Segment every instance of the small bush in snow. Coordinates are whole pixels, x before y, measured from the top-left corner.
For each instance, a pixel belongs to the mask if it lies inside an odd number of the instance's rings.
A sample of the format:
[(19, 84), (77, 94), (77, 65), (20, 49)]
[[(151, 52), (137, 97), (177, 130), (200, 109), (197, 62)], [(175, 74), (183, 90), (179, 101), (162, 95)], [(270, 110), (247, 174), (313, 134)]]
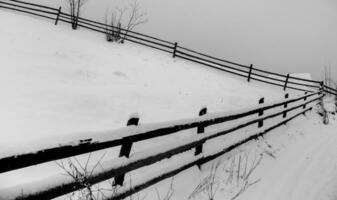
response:
[[(257, 154), (255, 151), (255, 155), (252, 159), (247, 153), (238, 154), (227, 160), (230, 161), (223, 164), (223, 171), (219, 170), (220, 162), (218, 162), (212, 165), (210, 170), (206, 177), (202, 179), (198, 185), (187, 199), (201, 199), (198, 195), (206, 195), (208, 200), (215, 200), (217, 195), (220, 199), (229, 199), (233, 200), (239, 197), (243, 193), (251, 186), (255, 184), (260, 181), (260, 179), (253, 181), (251, 179), (253, 173), (261, 163), (264, 154)], [(216, 194), (220, 192), (222, 194)]]
[(78, 160), (77, 158), (71, 158), (67, 159), (67, 162), (61, 161), (56, 163), (59, 167), (65, 171), (65, 175), (69, 176), (71, 178), (77, 183), (84, 189), (74, 192), (68, 196), (70, 200), (89, 200), (100, 199), (104, 197), (104, 193), (102, 189), (97, 186), (97, 188), (93, 187), (93, 186), (89, 181), (88, 177), (89, 178), (98, 167), (101, 166), (101, 161), (103, 158), (105, 154), (102, 155), (102, 156), (93, 167), (89, 167), (89, 163), (91, 158), (91, 154), (89, 154), (88, 158), (85, 164), (81, 164)]
[(73, 29), (76, 30), (78, 26), (78, 22), (79, 20), (81, 8), (88, 0), (65, 0), (66, 2), (66, 4), (69, 10), (69, 14), (71, 15), (71, 24)]
[(122, 14), (123, 14), (122, 10), (119, 10), (119, 14), (117, 18), (116, 15), (116, 14), (112, 12), (111, 11), (110, 16), (107, 10), (105, 18), (106, 30), (106, 40), (109, 42), (120, 42), (122, 38), (121, 36), (121, 32), (122, 24), (121, 26)]
[(252, 174), (256, 169), (259, 164), (261, 163), (263, 156), (263, 154), (260, 154), (258, 158), (255, 154), (255, 156), (251, 164), (250, 165), (248, 164), (249, 156), (246, 154), (242, 154), (244, 155), (239, 155), (239, 156), (236, 173), (236, 179), (237, 185), (239, 189), (238, 192), (230, 199), (232, 200), (236, 199), (239, 196), (244, 192), (251, 186), (255, 184), (261, 180), (250, 181), (250, 178)]
[(207, 196), (207, 200), (214, 200), (214, 198), (216, 194), (217, 193), (221, 183), (220, 179), (217, 175), (217, 172), (219, 168), (220, 164), (220, 162), (218, 162), (212, 165), (208, 175), (203, 179), (202, 180), (194, 190), (190, 196), (187, 198), (190, 199), (195, 198), (198, 194), (203, 193), (205, 193)]
[(170, 185), (166, 193), (162, 196), (160, 194), (157, 188), (154, 190), (156, 190), (157, 198), (159, 200), (170, 200), (172, 197), (174, 193), (173, 184), (174, 178), (172, 178), (171, 181)]
[(123, 8), (116, 8), (115, 11), (110, 11), (112, 12), (107, 11), (105, 17), (106, 31), (106, 38), (108, 42), (113, 42), (124, 43), (124, 42), (130, 31), (132, 31), (135, 27), (147, 22), (146, 15), (146, 13), (141, 11), (139, 3), (136, 1), (135, 1), (128, 6)]

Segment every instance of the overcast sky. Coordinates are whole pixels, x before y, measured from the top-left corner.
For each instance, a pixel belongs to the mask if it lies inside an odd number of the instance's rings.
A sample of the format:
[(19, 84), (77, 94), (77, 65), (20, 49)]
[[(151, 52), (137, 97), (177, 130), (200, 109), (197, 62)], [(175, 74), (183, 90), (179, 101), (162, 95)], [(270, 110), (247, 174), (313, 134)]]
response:
[[(315, 79), (321, 79), (324, 66), (331, 66), (332, 74), (337, 78), (337, 0), (138, 0), (142, 8), (147, 14), (148, 22), (137, 28), (138, 31), (163, 38), (172, 41), (176, 41), (185, 46), (220, 57), (244, 64), (253, 64), (261, 68), (283, 73), (292, 72), (298, 73), (310, 72)], [(91, 0), (85, 5), (83, 15), (98, 20), (102, 20), (106, 9), (121, 5), (127, 0)], [(55, 6), (59, 4), (59, 0), (29, 0)]]

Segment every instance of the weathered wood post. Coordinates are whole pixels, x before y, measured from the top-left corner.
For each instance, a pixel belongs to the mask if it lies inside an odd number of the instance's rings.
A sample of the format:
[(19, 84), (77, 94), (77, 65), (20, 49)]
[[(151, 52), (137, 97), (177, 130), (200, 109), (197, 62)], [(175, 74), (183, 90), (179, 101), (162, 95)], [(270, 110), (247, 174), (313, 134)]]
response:
[[(285, 96), (285, 100), (286, 102), (289, 97), (289, 93), (286, 93)], [(283, 118), (286, 118), (287, 117), (287, 113), (285, 110), (283, 113)], [(287, 109), (288, 105), (288, 103), (285, 103), (284, 105), (284, 109)]]
[[(304, 95), (305, 93), (304, 102), (305, 103), (306, 103), (307, 99), (307, 97), (306, 97), (308, 93), (309, 92), (305, 92)], [(304, 104), (303, 107), (304, 110), (306, 107), (306, 105), (307, 104)], [(304, 112), (304, 114), (305, 114), (305, 113)]]
[[(197, 134), (203, 134), (205, 130), (205, 126), (201, 123), (197, 128)], [(201, 146), (197, 146), (195, 150), (195, 155), (197, 155), (201, 154), (203, 149), (203, 145), (199, 145)], [(199, 116), (203, 116), (203, 115), (207, 114), (207, 107), (204, 107), (200, 110), (199, 115)]]
[(284, 91), (286, 91), (287, 85), (289, 80), (290, 74), (287, 74), (286, 81), (285, 79)]
[(322, 80), (320, 83), (320, 89), (319, 89), (323, 94), (324, 90), (324, 82)]
[(61, 12), (62, 7), (60, 6), (58, 10), (58, 13), (55, 21), (55, 25), (59, 24), (58, 23)]
[(178, 45), (178, 43), (176, 42), (174, 43), (173, 54), (173, 58), (175, 58), (176, 57), (176, 53)]
[[(258, 123), (258, 128), (264, 127), (263, 126), (263, 120), (260, 120)], [(258, 114), (259, 118), (260, 117), (264, 114), (264, 110), (262, 109), (261, 108)], [(264, 97), (263, 97), (259, 99), (259, 103), (260, 105), (264, 103)]]
[(253, 70), (253, 66), (251, 63), (249, 70), (248, 76), (248, 80), (246, 81), (250, 82), (252, 70)]
[[(129, 158), (133, 142), (128, 138), (124, 139), (123, 140), (122, 145), (120, 151), (119, 157), (124, 157)], [(139, 122), (139, 118), (138, 114), (132, 114), (130, 118), (127, 123), (127, 126), (137, 126)], [(122, 186), (124, 181), (124, 178), (125, 174), (121, 174), (121, 175), (115, 177), (115, 185), (119, 185)]]

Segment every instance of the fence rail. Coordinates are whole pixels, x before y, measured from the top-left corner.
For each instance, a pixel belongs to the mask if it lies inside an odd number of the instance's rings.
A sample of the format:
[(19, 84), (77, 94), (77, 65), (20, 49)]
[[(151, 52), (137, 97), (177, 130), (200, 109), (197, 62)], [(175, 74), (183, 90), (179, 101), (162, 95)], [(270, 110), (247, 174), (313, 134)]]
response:
[[(249, 81), (253, 80), (276, 86), (281, 87), (285, 90), (290, 89), (301, 91), (315, 92), (324, 85), (319, 81), (290, 76), (289, 74), (285, 75), (260, 69), (257, 68), (252, 65), (245, 65), (219, 58), (195, 51), (179, 45), (175, 42), (168, 41), (144, 34), (133, 31), (130, 31), (122, 28), (120, 33), (123, 38), (127, 41), (135, 43), (159, 50), (174, 55), (172, 56), (216, 69), (239, 76), (245, 78)], [(7, 9), (50, 19), (55, 21), (55, 25), (60, 21), (66, 23), (71, 24), (73, 19), (72, 16), (67, 13), (62, 12), (62, 8), (54, 8), (17, 0), (0, 0), (0, 8)], [(115, 29), (116, 27), (92, 20), (80, 17), (78, 19), (77, 26), (107, 35), (107, 29), (111, 28)], [(337, 95), (337, 90), (332, 88), (325, 86), (324, 91), (330, 94)]]
[[(147, 124), (138, 126), (139, 117), (132, 117), (128, 122), (128, 128), (117, 130), (126, 134), (126, 137), (118, 137), (112, 140), (100, 142), (94, 141), (90, 138), (76, 143), (72, 142), (73, 145), (60, 145), (56, 147), (28, 153), (6, 157), (0, 159), (0, 174), (17, 169), (47, 162), (117, 146), (121, 146), (120, 157), (114, 160), (114, 166), (103, 167), (105, 171), (97, 171), (87, 178), (88, 183), (95, 184), (115, 177), (115, 182), (122, 185), (124, 181), (124, 175), (134, 170), (150, 165), (179, 154), (195, 149), (195, 157), (191, 157), (191, 162), (180, 165), (166, 172), (125, 190), (121, 193), (116, 194), (110, 199), (121, 199), (140, 190), (150, 186), (166, 178), (174, 175), (184, 170), (196, 165), (200, 165), (214, 159), (238, 146), (262, 135), (284, 124), (298, 116), (312, 109), (313, 106), (308, 107), (306, 106), (324, 97), (321, 92), (317, 92), (290, 99), (287, 94), (284, 101), (264, 104), (264, 99), (260, 100), (261, 105), (247, 110), (229, 114), (220, 113), (204, 115), (208, 112), (206, 108), (202, 109), (199, 117), (170, 122), (166, 122), (162, 124)], [(182, 142), (176, 142), (160, 149), (154, 149), (145, 156), (137, 157), (130, 156), (130, 152), (134, 143), (172, 134), (178, 134), (185, 130), (193, 129), (198, 127), (198, 134), (187, 139)], [(65, 179), (60, 182), (60, 178), (57, 178), (58, 182), (47, 187), (45, 186), (37, 187), (35, 190), (28, 193), (22, 193), (14, 199), (52, 199), (81, 189), (85, 186), (74, 180)], [(212, 154), (205, 156), (201, 147), (211, 139), (215, 139), (254, 124), (258, 124), (256, 131), (248, 136), (239, 139), (232, 144)], [(229, 122), (237, 122), (237, 120), (243, 120), (229, 127), (219, 129), (205, 132), (205, 128), (213, 125), (217, 125)], [(268, 127), (262, 122), (282, 115), (282, 121)], [(289, 112), (296, 112), (294, 115), (290, 116)], [(265, 116), (266, 111), (273, 112)], [(260, 116), (256, 119), (257, 114)]]
[[(171, 126), (164, 125), (150, 124), (146, 126), (140, 126), (138, 131), (134, 134), (112, 140), (101, 142), (92, 141), (87, 139), (77, 142), (77, 145), (59, 145), (55, 147), (34, 152), (16, 155), (0, 159), (0, 173), (18, 169), (59, 159), (61, 159), (86, 153), (103, 149), (122, 145), (124, 141), (128, 141), (137, 142), (171, 134), (188, 129), (197, 128), (201, 124), (205, 127), (238, 119), (251, 115), (256, 114), (262, 110), (265, 111), (309, 98), (318, 94), (316, 93), (312, 93), (301, 97), (295, 98), (282, 102), (273, 103), (266, 105), (244, 112), (237, 113), (225, 116), (206, 116), (202, 118), (197, 118), (182, 120), (175, 123), (173, 121)], [(131, 127), (127, 127), (122, 130), (118, 130), (118, 132), (128, 132)], [(113, 132), (110, 134), (117, 134)]]

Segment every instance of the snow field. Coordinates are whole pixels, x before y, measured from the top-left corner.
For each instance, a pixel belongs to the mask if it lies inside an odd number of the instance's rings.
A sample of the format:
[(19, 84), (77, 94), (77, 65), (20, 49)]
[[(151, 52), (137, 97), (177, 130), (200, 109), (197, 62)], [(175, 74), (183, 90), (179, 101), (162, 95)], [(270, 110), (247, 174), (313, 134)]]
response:
[[(254, 82), (247, 84), (244, 79), (234, 77), (218, 71), (177, 59), (172, 59), (169, 55), (132, 44), (118, 45), (105, 42), (104, 37), (92, 32), (83, 30), (73, 31), (66, 25), (53, 26), (52, 22), (3, 11), (0, 15), (4, 28), (0, 30), (0, 52), (2, 63), (1, 83), (0, 88), (2, 92), (0, 101), (1, 111), (0, 118), (3, 123), (1, 133), (0, 152), (29, 143), (34, 143), (38, 146), (68, 138), (83, 132), (110, 130), (124, 127), (130, 114), (138, 111), (141, 117), (141, 123), (174, 120), (196, 116), (202, 106), (207, 105), (210, 112), (234, 111), (243, 107), (256, 106), (259, 98), (265, 97), (267, 102), (283, 99), (284, 95), (283, 89)], [(8, 188), (48, 178), (52, 174), (62, 174), (65, 172), (52, 162), (0, 175), (0, 188)], [(182, 173), (174, 178), (174, 199), (186, 199), (203, 177), (197, 169), (193, 168)], [(146, 173), (163, 170), (168, 163), (178, 164), (187, 159), (183, 156), (167, 160), (152, 167), (131, 173), (132, 180), (137, 181)], [(180, 140), (196, 130), (191, 130), (182, 135), (147, 141), (134, 146), (133, 151), (142, 151), (154, 146), (159, 146), (168, 141)], [(113, 148), (108, 150), (92, 153), (90, 163), (95, 163), (105, 152), (104, 161), (117, 157), (119, 148)], [(282, 140), (275, 142), (275, 146), (286, 145), (293, 132), (293, 128), (283, 128), (290, 132), (285, 137), (279, 129), (271, 134)], [(266, 148), (263, 142), (245, 146), (248, 152), (259, 155)], [(218, 195), (234, 195), (241, 187), (224, 185), (220, 187)], [(152, 187), (139, 194), (146, 196), (146, 200), (159, 198)], [(155, 186), (162, 195), (170, 181), (170, 179)], [(318, 121), (314, 116), (307, 119), (295, 120), (301, 125)], [(85, 162), (89, 155), (78, 156), (80, 162)], [(202, 172), (206, 177), (209, 170), (208, 164)], [(290, 92), (292, 97), (304, 93)], [(261, 181), (250, 188), (257, 187), (262, 183), (268, 185)], [(192, 198), (203, 199), (202, 195), (197, 195)], [(323, 128), (319, 123), (315, 129)], [(4, 197), (0, 189), (0, 199)], [(305, 127), (295, 127), (301, 130)], [(255, 150), (256, 145), (260, 147)]]

